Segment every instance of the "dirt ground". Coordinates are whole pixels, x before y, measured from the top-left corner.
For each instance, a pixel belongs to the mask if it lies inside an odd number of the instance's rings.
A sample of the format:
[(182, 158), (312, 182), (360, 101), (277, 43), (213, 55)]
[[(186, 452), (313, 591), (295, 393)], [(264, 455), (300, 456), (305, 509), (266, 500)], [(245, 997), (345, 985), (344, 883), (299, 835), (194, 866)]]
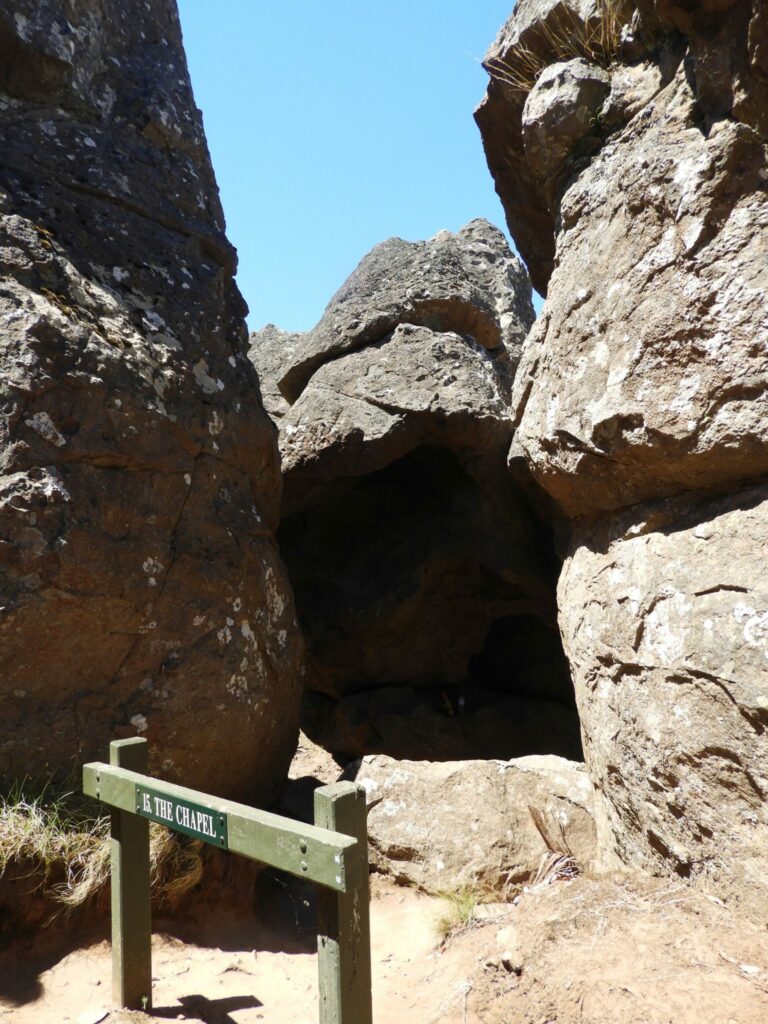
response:
[[(371, 910), (374, 1024), (764, 1024), (768, 1021), (768, 924), (756, 914), (746, 915), (687, 883), (625, 876), (559, 881), (521, 893), (512, 903), (480, 905), (473, 920), (441, 942), (436, 922), (448, 911), (447, 902), (373, 876)], [(111, 966), (109, 944), (101, 938), (89, 941), (57, 924), (58, 953), (45, 941), (45, 954), (18, 948), (0, 956), (0, 1024), (159, 1024), (170, 1019), (211, 1024), (313, 1024), (318, 1020), (316, 938), (310, 885), (269, 872), (261, 879), (255, 913), (251, 906), (205, 909), (153, 920), (153, 1013), (110, 1011)], [(313, 788), (337, 779), (341, 768), (302, 735), (282, 811), (310, 821)]]
[[(764, 1024), (768, 1019), (768, 951), (766, 926), (742, 921), (715, 900), (682, 885), (626, 878), (594, 880), (582, 878), (522, 894), (516, 904), (494, 904), (479, 909), (480, 918), (440, 945), (434, 922), (445, 909), (444, 901), (374, 879), (372, 905), (373, 1000), (375, 1024), (704, 1024)], [(6, 962), (0, 975), (0, 1020), (23, 1024), (146, 1024), (174, 1019), (209, 1024), (308, 1024), (317, 1020), (316, 960), (305, 892), (290, 892), (259, 921), (247, 915), (207, 915), (205, 922), (188, 922), (176, 937), (163, 930), (169, 922), (159, 922), (153, 945), (154, 1013), (110, 1012), (110, 951), (106, 941), (75, 950), (50, 965)]]

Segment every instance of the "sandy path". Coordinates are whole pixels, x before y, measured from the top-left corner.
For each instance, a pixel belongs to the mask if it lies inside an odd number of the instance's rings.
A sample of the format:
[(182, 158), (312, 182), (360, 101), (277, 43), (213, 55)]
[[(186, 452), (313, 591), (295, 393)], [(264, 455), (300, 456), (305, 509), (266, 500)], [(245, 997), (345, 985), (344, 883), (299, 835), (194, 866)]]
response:
[[(480, 918), (438, 950), (434, 920), (446, 907), (441, 901), (375, 881), (371, 912), (375, 1024), (640, 1024), (764, 1024), (768, 1019), (768, 951), (763, 920), (749, 920), (741, 910), (675, 880), (619, 878), (582, 879), (523, 894), (514, 904), (484, 907)], [(0, 1003), (0, 1024), (159, 1024), (170, 1019), (219, 1024), (317, 1024), (316, 961), (303, 893), (286, 887), (275, 904), (262, 904), (261, 922), (231, 913), (217, 921), (210, 913), (189, 928), (184, 941), (158, 933), (154, 943), (154, 1014), (107, 1012), (110, 993), (110, 954), (106, 942), (75, 951), (32, 978), (39, 988), (27, 988), (26, 1001)], [(0, 992), (11, 979), (0, 976)]]
[[(38, 980), (42, 989), (36, 999), (20, 1006), (0, 1002), (0, 1020), (12, 1020), (14, 1024), (94, 1024), (98, 1021), (186, 1019), (214, 1024), (315, 1024), (317, 1017), (317, 957), (313, 952), (270, 950), (262, 940), (255, 949), (245, 939), (242, 922), (226, 948), (191, 945), (161, 933), (153, 937), (153, 992), (155, 1012), (151, 1016), (107, 1013), (110, 999), (110, 947), (105, 941), (73, 952), (42, 973)], [(408, 889), (382, 888), (372, 903), (372, 957), (377, 1024), (424, 1024), (438, 1007), (440, 992), (432, 1009), (424, 1005), (432, 1001), (430, 979), (441, 957), (438, 952), (433, 921), (441, 903)]]

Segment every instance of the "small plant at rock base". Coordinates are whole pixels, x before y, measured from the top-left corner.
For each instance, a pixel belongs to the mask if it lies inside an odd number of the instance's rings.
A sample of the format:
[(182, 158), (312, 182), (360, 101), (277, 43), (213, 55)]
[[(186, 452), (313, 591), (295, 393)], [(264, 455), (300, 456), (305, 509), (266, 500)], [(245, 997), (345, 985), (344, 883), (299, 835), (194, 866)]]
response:
[(477, 906), (482, 902), (482, 890), (477, 885), (467, 885), (455, 890), (437, 893), (439, 897), (445, 901), (446, 907), (444, 911), (434, 924), (441, 943), (445, 942), (449, 937), (463, 931), (470, 926), (474, 919)]
[(581, 875), (581, 869), (571, 849), (561, 824), (534, 807), (528, 804), (528, 809), (534, 824), (546, 846), (546, 850), (540, 860), (537, 872), (530, 885), (526, 886), (526, 891), (533, 892), (545, 887), (556, 881), (573, 879)]
[(515, 91), (525, 94), (530, 92), (544, 68), (550, 64), (579, 57), (606, 68), (616, 60), (621, 46), (622, 31), (631, 19), (632, 7), (626, 0), (598, 0), (598, 13), (596, 18), (584, 21), (570, 8), (563, 5), (550, 17), (543, 20), (537, 25), (539, 45), (535, 50), (519, 41), (508, 48), (504, 57), (493, 57), (483, 63), (491, 78), (500, 81)]

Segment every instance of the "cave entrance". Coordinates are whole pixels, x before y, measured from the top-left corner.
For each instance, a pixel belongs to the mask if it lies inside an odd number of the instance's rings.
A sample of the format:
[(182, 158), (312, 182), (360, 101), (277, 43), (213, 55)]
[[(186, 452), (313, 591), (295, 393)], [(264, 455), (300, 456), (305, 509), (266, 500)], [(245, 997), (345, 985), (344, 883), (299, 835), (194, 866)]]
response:
[(302, 726), (310, 737), (339, 758), (357, 758), (369, 753), (385, 753), (397, 758), (438, 760), (500, 758), (549, 753), (581, 759), (580, 732), (571, 679), (556, 625), (555, 586), (558, 568), (552, 540), (506, 474), (488, 473), (481, 457), (435, 445), (422, 445), (381, 470), (314, 486), (283, 520), (277, 539), (294, 588), (299, 619), (307, 642), (307, 687)]

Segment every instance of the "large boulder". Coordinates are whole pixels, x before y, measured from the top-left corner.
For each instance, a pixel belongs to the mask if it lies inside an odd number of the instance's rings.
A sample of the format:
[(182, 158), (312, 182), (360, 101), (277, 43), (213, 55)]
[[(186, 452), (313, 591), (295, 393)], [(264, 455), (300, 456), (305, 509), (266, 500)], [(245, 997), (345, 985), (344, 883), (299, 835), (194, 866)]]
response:
[[(366, 788), (368, 805), (368, 828), (371, 863), (378, 871), (431, 892), (451, 892), (466, 887), (485, 887), (492, 891), (529, 880), (536, 872), (549, 847), (573, 856), (583, 869), (588, 867), (595, 852), (595, 829), (592, 813), (593, 789), (584, 766), (555, 756), (532, 756), (506, 761), (452, 761), (440, 763), (400, 761), (379, 755), (364, 758), (355, 780)], [(544, 829), (546, 840), (537, 826), (534, 815)]]
[(751, 127), (723, 119), (705, 133), (696, 122), (697, 98), (681, 65), (673, 81), (605, 146), (567, 190), (560, 204), (562, 230), (558, 238), (558, 265), (550, 280), (546, 310), (527, 343), (515, 388), (515, 456), (523, 456), (536, 481), (571, 515), (591, 514), (681, 490), (721, 486), (768, 471), (768, 358), (755, 336), (765, 331), (768, 234), (768, 201), (763, 180), (768, 171), (764, 144)]
[[(514, 386), (511, 470), (535, 481), (575, 523), (558, 594), (558, 617), (574, 678), (589, 770), (595, 784), (601, 860), (695, 874), (741, 874), (744, 893), (765, 875), (765, 588), (760, 557), (768, 541), (764, 486), (768, 465), (768, 359), (766, 355), (768, 264), (766, 10), (765, 0), (712, 0), (704, 5), (665, 0), (610, 5), (578, 0), (521, 0), (485, 60), (493, 81), (477, 116), (513, 237), (548, 300), (524, 347)], [(589, 95), (572, 77), (577, 66), (581, 82), (601, 83)], [(565, 17), (575, 28), (567, 42), (557, 27)], [(542, 155), (547, 132), (556, 148)], [(607, 76), (611, 88), (595, 111)]]
[(293, 403), (318, 367), (341, 354), (361, 348), (388, 335), (400, 322), (424, 326), (436, 331), (453, 331), (473, 337), (477, 343), (490, 350), (503, 346), (517, 356), (532, 316), (527, 274), (500, 231), (485, 220), (475, 219), (455, 234), (443, 230), (427, 241), (409, 242), (393, 237), (370, 251), (331, 300), (317, 326), (303, 337), (278, 380), (279, 391)]
[[(443, 232), (420, 244), (393, 239), (373, 249), (334, 297), (317, 327), (302, 338), (269, 327), (251, 336), (251, 353), (279, 429), (285, 487), (279, 541), (293, 583), (308, 650), (305, 728), (314, 739), (348, 758), (377, 750), (399, 756), (474, 757), (552, 751), (578, 757), (580, 747), (571, 686), (556, 630), (554, 592), (556, 561), (549, 536), (506, 473), (506, 454), (511, 438), (510, 397), (522, 340), (533, 320), (530, 281), (499, 230), (484, 221), (474, 221), (455, 235)], [(499, 667), (501, 650), (515, 648), (517, 657)], [(464, 715), (448, 722), (461, 699)]]
[[(547, 292), (547, 305), (527, 343), (517, 375), (513, 402), (516, 431), (512, 457), (571, 515), (592, 514), (686, 489), (719, 487), (768, 471), (766, 357), (754, 334), (764, 328), (768, 207), (765, 188), (767, 131), (759, 100), (768, 97), (768, 82), (760, 65), (760, 1), (739, 3), (740, 16), (724, 18), (722, 5), (712, 5), (700, 20), (684, 16), (689, 4), (607, 4), (522, 0), (485, 59), (493, 79), (478, 118), (513, 236), (524, 255), (529, 255), (529, 220), (511, 203), (530, 193), (529, 209), (547, 208), (556, 249), (552, 261), (539, 246), (530, 249), (533, 277)], [(567, 22), (575, 27), (567, 42), (561, 28)], [(509, 103), (521, 108), (509, 118)]]
[(573, 670), (588, 764), (597, 791), (596, 812), (603, 863), (616, 860), (652, 869), (671, 864), (683, 875), (710, 873), (737, 875), (765, 888), (765, 853), (768, 848), (768, 584), (764, 558), (768, 533), (768, 487), (764, 485), (722, 498), (682, 497), (618, 512), (594, 524), (582, 523), (576, 530), (559, 586), (560, 620), (567, 654)]
[(98, 5), (40, 0), (0, 1), (0, 243), (2, 328), (0, 402), (0, 631), (2, 650), (0, 775), (25, 777), (67, 772), (82, 759), (104, 758), (109, 739), (139, 733), (150, 740), (152, 767), (169, 778), (225, 795), (264, 800), (289, 763), (296, 736), (300, 645), (288, 583), (274, 541), (281, 487), (275, 432), (259, 404), (256, 377), (246, 355), (245, 308), (233, 281), (236, 255), (226, 240), (218, 194), (186, 67), (175, 2), (151, 0), (139, 6), (106, 0)]

